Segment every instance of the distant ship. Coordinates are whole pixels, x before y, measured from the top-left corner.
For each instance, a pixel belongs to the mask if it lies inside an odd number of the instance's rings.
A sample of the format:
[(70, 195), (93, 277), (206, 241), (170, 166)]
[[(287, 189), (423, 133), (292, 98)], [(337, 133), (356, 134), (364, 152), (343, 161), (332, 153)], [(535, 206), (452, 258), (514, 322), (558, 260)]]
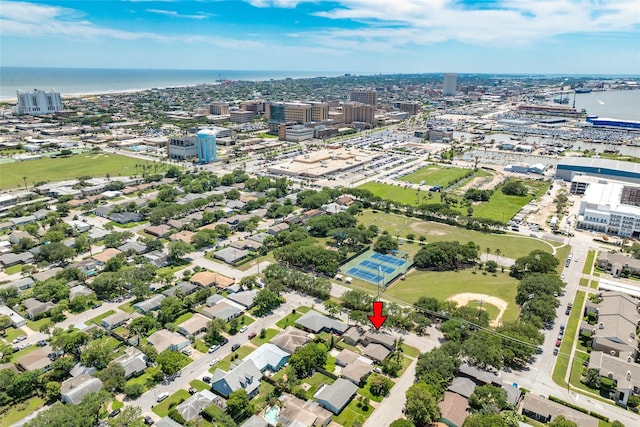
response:
[(576, 88), (575, 91), (575, 93), (591, 93), (592, 91), (592, 89), (590, 88)]

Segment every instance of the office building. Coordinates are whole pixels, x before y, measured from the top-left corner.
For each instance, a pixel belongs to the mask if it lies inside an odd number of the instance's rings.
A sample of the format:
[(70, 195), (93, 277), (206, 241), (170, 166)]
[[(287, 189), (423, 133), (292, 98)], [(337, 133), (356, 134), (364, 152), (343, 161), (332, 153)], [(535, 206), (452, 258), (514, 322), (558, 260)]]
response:
[(454, 73), (444, 73), (443, 92), (443, 96), (452, 96), (456, 94), (457, 80), (457, 75)]
[(198, 153), (196, 145), (196, 136), (180, 136), (170, 138), (168, 148), (168, 154), (170, 158), (177, 160), (188, 160), (197, 157)]
[(368, 105), (363, 103), (351, 102), (347, 102), (349, 103), (344, 103), (342, 107), (344, 116), (344, 123), (349, 124), (357, 122), (367, 123), (373, 125), (374, 121), (374, 117), (375, 109), (372, 105)]
[(266, 107), (266, 114), (268, 119), (277, 122), (285, 122), (285, 103), (281, 102), (269, 102)]
[(203, 129), (198, 132), (196, 142), (198, 162), (201, 163), (209, 163), (212, 161), (217, 161), (216, 131), (209, 129)]
[(577, 224), (577, 228), (617, 235), (623, 237), (640, 237), (640, 186), (619, 182), (599, 182), (589, 184), (580, 203)]
[(421, 108), (421, 104), (418, 102), (395, 102), (394, 107), (399, 109), (400, 111), (408, 113), (411, 115), (415, 115), (419, 112)]
[(378, 105), (377, 104), (377, 93), (375, 90), (367, 89), (356, 89), (350, 91), (350, 101), (357, 102), (374, 106)]
[(209, 105), (209, 114), (218, 115), (226, 115), (230, 114), (229, 107), (227, 103), (217, 102), (218, 103), (213, 103)]
[(234, 123), (246, 123), (251, 122), (255, 116), (255, 112), (251, 111), (247, 111), (236, 109), (229, 112), (230, 116), (229, 120)]
[(312, 105), (308, 103), (293, 102), (285, 103), (285, 122), (292, 122), (300, 124), (306, 123), (312, 121)]
[(18, 90), (17, 93), (18, 105), (16, 110), (17, 114), (27, 114), (32, 115), (51, 114), (57, 112), (62, 111), (63, 107), (60, 93), (56, 91), (51, 91), (47, 92), (35, 89), (31, 92), (25, 92)]
[(311, 121), (317, 122), (321, 122), (329, 119), (329, 107), (327, 103), (323, 102), (311, 102)]

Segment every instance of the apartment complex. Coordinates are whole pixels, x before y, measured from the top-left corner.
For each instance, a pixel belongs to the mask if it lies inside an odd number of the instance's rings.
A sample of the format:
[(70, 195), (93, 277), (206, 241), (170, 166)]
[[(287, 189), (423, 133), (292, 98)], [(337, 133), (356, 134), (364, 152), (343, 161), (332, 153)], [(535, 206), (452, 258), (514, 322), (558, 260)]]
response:
[(25, 114), (34, 115), (49, 114), (62, 111), (63, 107), (60, 93), (56, 91), (51, 91), (47, 92), (35, 89), (31, 92), (17, 91), (18, 104), (16, 110), (17, 114)]

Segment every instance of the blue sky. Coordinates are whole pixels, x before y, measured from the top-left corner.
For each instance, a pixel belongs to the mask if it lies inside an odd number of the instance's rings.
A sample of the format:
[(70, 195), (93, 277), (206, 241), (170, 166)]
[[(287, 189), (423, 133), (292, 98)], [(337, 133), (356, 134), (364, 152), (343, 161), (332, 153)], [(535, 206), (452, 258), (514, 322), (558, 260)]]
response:
[(185, 69), (237, 69), (327, 71), (359, 73), (412, 73), (431, 72), (492, 73), (640, 74), (640, 3), (636, 0), (346, 0), (339, 1), (269, 0), (226, 1), (222, 0), (176, 1), (116, 0), (15, 2), (3, 0), (0, 6), (0, 64), (7, 66)]

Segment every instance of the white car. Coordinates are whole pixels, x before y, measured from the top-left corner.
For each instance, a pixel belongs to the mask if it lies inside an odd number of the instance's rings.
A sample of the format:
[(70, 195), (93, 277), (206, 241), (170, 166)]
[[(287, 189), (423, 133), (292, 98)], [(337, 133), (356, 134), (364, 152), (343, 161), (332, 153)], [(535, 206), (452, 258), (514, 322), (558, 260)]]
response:
[(218, 363), (219, 361), (219, 359), (217, 358), (215, 358), (209, 362), (209, 365), (212, 366)]
[(565, 280), (566, 276), (567, 275), (563, 273), (561, 276), (561, 279), (564, 280)]
[(247, 326), (243, 326), (239, 331), (240, 333), (244, 333), (248, 328)]

